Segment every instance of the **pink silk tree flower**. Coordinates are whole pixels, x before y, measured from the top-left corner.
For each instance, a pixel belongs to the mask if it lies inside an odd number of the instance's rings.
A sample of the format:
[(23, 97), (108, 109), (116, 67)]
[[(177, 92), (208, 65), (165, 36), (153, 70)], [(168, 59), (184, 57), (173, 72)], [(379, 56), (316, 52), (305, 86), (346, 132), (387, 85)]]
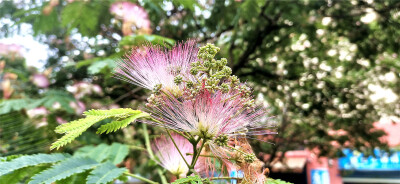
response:
[(248, 99), (238, 98), (225, 99), (225, 95), (220, 91), (216, 91), (215, 93), (211, 93), (205, 90), (192, 99), (186, 100), (182, 102), (171, 95), (163, 96), (160, 104), (149, 109), (155, 119), (165, 123), (149, 122), (150, 123), (176, 130), (186, 132), (206, 138), (210, 139), (220, 136), (235, 136), (258, 135), (270, 134), (270, 132), (265, 130), (273, 125), (272, 118), (263, 119), (268, 113), (261, 107), (256, 107), (253, 109), (248, 109), (245, 102)]
[(77, 115), (81, 115), (86, 109), (86, 105), (81, 101), (76, 100), (78, 101), (74, 102), (71, 101), (69, 104), (72, 109), (74, 109), (74, 110)]
[(47, 88), (50, 84), (50, 83), (47, 77), (43, 74), (35, 74), (34, 76), (33, 74), (32, 81), (37, 87), (42, 88)]
[(121, 19), (126, 23), (130, 23), (134, 24), (137, 28), (141, 29), (142, 28), (150, 28), (150, 22), (148, 16), (148, 14), (145, 9), (133, 3), (124, 1), (120, 1), (122, 2), (116, 2), (112, 4), (110, 8), (110, 12), (115, 15), (117, 19)]
[(138, 49), (133, 49), (131, 53), (124, 59), (118, 62), (115, 72), (117, 78), (134, 84), (141, 87), (152, 90), (158, 87), (169, 90), (175, 90), (180, 88), (174, 81), (175, 77), (182, 76), (184, 80), (192, 80), (193, 76), (190, 73), (190, 63), (197, 61), (197, 53), (196, 42), (191, 40), (177, 45), (170, 50), (165, 50), (157, 46), (148, 46), (145, 51)]
[[(160, 165), (169, 171), (173, 174), (178, 177), (185, 177), (189, 169), (182, 157), (178, 151), (169, 137), (162, 136), (155, 140), (152, 145), (152, 149), (155, 155), (159, 159), (158, 161)], [(177, 146), (183, 155), (186, 161), (189, 163), (192, 161), (192, 156), (186, 153), (193, 153), (193, 146), (183, 137), (177, 134), (171, 134), (171, 135), (175, 142)]]
[(39, 116), (44, 116), (49, 114), (49, 111), (44, 107), (36, 107), (38, 108), (31, 109), (26, 112), (29, 118), (33, 118)]

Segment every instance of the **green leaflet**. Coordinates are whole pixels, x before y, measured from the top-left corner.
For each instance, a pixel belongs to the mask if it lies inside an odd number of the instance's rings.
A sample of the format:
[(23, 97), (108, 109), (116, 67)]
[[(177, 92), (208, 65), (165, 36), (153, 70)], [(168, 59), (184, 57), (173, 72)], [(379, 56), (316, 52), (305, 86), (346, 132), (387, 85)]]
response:
[[(5, 100), (0, 103), (0, 114), (4, 114), (8, 113), (12, 111), (18, 111), (22, 109), (26, 109), (33, 108), (37, 107), (39, 104), (37, 104), (37, 100), (25, 98), (26, 99), (15, 99)], [(34, 104), (36, 105), (31, 105)]]
[(144, 113), (140, 111), (138, 113), (131, 116), (125, 119), (118, 121), (112, 121), (112, 122), (101, 126), (96, 133), (101, 134), (105, 132), (107, 134), (111, 132), (114, 132), (120, 129), (124, 128), (130, 124), (130, 123), (135, 121), (136, 119), (144, 117), (146, 117), (149, 115), (146, 113)]
[(126, 145), (115, 143), (111, 145), (102, 144), (97, 146), (86, 146), (78, 149), (72, 157), (66, 154), (43, 154), (22, 156), (17, 158), (9, 157), (1, 157), (0, 166), (0, 181), (3, 181), (7, 183), (19, 183), (28, 179), (31, 179), (30, 183), (52, 183), (56, 181), (59, 183), (85, 183), (86, 179), (92, 183), (107, 183), (121, 176), (122, 173), (127, 170), (124, 168), (118, 168), (114, 165), (120, 163), (125, 159), (129, 152), (129, 147)]
[(109, 162), (104, 162), (106, 163), (103, 163), (94, 169), (87, 178), (87, 183), (92, 184), (101, 184), (110, 182), (117, 178), (125, 172), (127, 170), (124, 168), (117, 168), (114, 164)]
[(61, 13), (61, 25), (67, 28), (69, 33), (73, 28), (77, 28), (82, 35), (87, 36), (92, 36), (96, 35), (97, 31), (99, 28), (99, 21), (102, 20), (102, 16), (106, 16), (108, 9), (107, 9), (109, 2), (107, 1), (96, 1), (93, 3), (78, 2), (77, 1), (70, 3), (64, 7)]
[(49, 169), (42, 172), (32, 177), (32, 180), (28, 183), (31, 184), (40, 184), (42, 183), (49, 184), (56, 181), (70, 176), (74, 174), (80, 173), (86, 170), (91, 169), (98, 165), (99, 163), (91, 159), (87, 158), (72, 158), (61, 162), (58, 164)]
[(172, 184), (203, 184), (203, 182), (201, 178), (197, 175), (193, 176), (187, 176), (189, 177), (179, 179), (174, 181)]
[(50, 166), (28, 166), (30, 167), (26, 167), (19, 169), (18, 169), (8, 174), (0, 176), (0, 183), (9, 184), (26, 183), (21, 181), (25, 181), (29, 179), (34, 175), (48, 168)]
[(56, 153), (57, 154), (41, 154), (25, 156), (17, 158), (7, 162), (0, 162), (0, 176), (18, 169), (30, 166), (32, 166), (45, 163), (52, 163), (60, 161), (65, 159), (69, 157), (69, 155)]
[(110, 148), (110, 150), (108, 158), (113, 164), (117, 164), (121, 163), (128, 154), (129, 152), (129, 147), (126, 145), (125, 145), (118, 143), (113, 143)]
[(97, 162), (101, 162), (108, 158), (108, 156), (110, 153), (110, 146), (105, 144), (101, 144), (97, 146), (86, 146), (81, 148), (74, 153), (74, 157), (88, 157), (93, 159), (97, 161)]
[(131, 45), (129, 46), (135, 45), (133, 46), (138, 46), (143, 44), (150, 43), (154, 45), (168, 46), (172, 46), (175, 44), (175, 40), (161, 36), (153, 34), (151, 35), (131, 35), (123, 37), (119, 43), (120, 46)]
[(123, 116), (134, 114), (140, 113), (143, 112), (139, 110), (135, 110), (128, 108), (119, 108), (119, 109), (101, 110), (91, 110), (84, 112), (84, 115), (89, 116), (99, 116), (116, 117), (125, 117)]
[(128, 154), (129, 152), (129, 146), (118, 143), (114, 143), (111, 145), (101, 144), (95, 147), (93, 146), (86, 146), (81, 148), (75, 152), (74, 157), (88, 157), (100, 162), (105, 160), (113, 163), (114, 164), (118, 164), (122, 162)]
[(265, 184), (291, 184), (293, 183), (283, 181), (279, 179), (266, 178), (268, 179), (266, 180)]
[(5, 100), (0, 103), (0, 114), (5, 114), (14, 111), (18, 111), (24, 109), (32, 109), (38, 107), (42, 105), (48, 108), (52, 108), (52, 107), (57, 101), (67, 112), (72, 113), (75, 111), (70, 107), (69, 103), (75, 101), (75, 99), (68, 93), (63, 91), (55, 90), (49, 90), (48, 92), (44, 93), (44, 94), (43, 98), (37, 99), (24, 98), (22, 99), (15, 99)]
[(58, 148), (63, 146), (73, 141), (77, 137), (87, 130), (90, 127), (96, 123), (102, 120), (110, 118), (117, 120), (110, 123), (111, 125), (101, 126), (98, 130), (99, 133), (107, 132), (111, 132), (127, 126), (130, 122), (134, 121), (139, 118), (149, 117), (149, 114), (141, 111), (127, 108), (119, 108), (121, 109), (101, 110), (91, 110), (84, 112), (85, 118), (78, 119), (69, 123), (58, 126), (55, 130), (58, 133), (64, 133), (65, 135), (52, 144), (51, 149)]

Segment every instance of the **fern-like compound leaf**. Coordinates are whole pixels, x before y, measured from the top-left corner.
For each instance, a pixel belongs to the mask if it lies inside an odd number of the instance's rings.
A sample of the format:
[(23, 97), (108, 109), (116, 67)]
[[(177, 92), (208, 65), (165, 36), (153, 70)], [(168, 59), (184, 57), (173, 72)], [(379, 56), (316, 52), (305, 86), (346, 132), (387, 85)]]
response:
[(96, 133), (100, 134), (104, 133), (108, 134), (109, 133), (114, 132), (120, 129), (124, 128), (134, 121), (139, 118), (148, 117), (149, 117), (149, 114), (144, 112), (139, 111), (134, 114), (130, 116), (125, 119), (118, 121), (112, 121), (112, 122), (101, 126)]
[(114, 164), (118, 164), (122, 162), (129, 153), (129, 147), (126, 145), (125, 145), (118, 143), (113, 143), (110, 147), (110, 149), (109, 154), (107, 158)]
[(90, 124), (85, 124), (81, 129), (77, 129), (74, 131), (69, 132), (65, 135), (59, 139), (51, 145), (50, 149), (54, 149), (54, 148), (58, 149), (60, 147), (64, 146), (69, 143), (73, 141), (75, 138), (79, 136), (85, 131), (92, 125), (98, 121), (92, 121), (94, 122), (90, 122)]
[(61, 161), (71, 156), (67, 155), (69, 154), (63, 154), (58, 153), (54, 154), (38, 154), (34, 155), (24, 156), (5, 162), (0, 162), (0, 176), (8, 173), (18, 169), (30, 166), (47, 163), (52, 163), (56, 162)]
[(99, 128), (98, 132), (102, 133), (107, 132), (107, 133), (112, 132), (127, 126), (132, 122), (139, 118), (149, 117), (150, 115), (144, 112), (127, 108), (119, 108), (121, 109), (101, 110), (91, 110), (84, 112), (85, 117), (59, 126), (54, 130), (58, 133), (66, 134), (51, 145), (50, 149), (59, 148), (73, 141), (77, 137), (87, 130), (90, 127), (94, 124), (105, 119), (111, 118), (115, 120), (108, 124), (104, 125)]
[(44, 183), (46, 184), (50, 184), (54, 182), (68, 177), (74, 174), (80, 173), (90, 169), (92, 169), (98, 165), (99, 165), (99, 163), (91, 159), (87, 158), (72, 158), (61, 162), (58, 164), (49, 169), (42, 172), (32, 177), (32, 180), (28, 183), (31, 184), (40, 184)]
[(89, 110), (85, 112), (84, 111), (84, 115), (89, 116), (99, 116), (116, 117), (125, 117), (128, 115), (137, 114), (143, 112), (139, 110), (135, 110), (128, 108), (119, 108), (119, 109), (101, 110)]
[[(106, 117), (88, 116), (88, 117), (75, 120), (65, 124), (59, 125), (61, 126), (56, 127), (55, 132), (58, 133), (66, 133), (75, 131), (83, 129), (86, 127), (89, 127), (95, 123), (102, 120), (108, 118)], [(85, 128), (84, 132), (86, 130)]]
[(193, 176), (188, 176), (188, 177), (175, 180), (172, 184), (203, 184), (203, 182), (201, 178), (197, 175)]
[(104, 162), (106, 163), (103, 163), (90, 172), (90, 174), (87, 178), (87, 183), (90, 184), (104, 184), (112, 181), (122, 175), (126, 170), (125, 168), (117, 168), (113, 163), (109, 162)]

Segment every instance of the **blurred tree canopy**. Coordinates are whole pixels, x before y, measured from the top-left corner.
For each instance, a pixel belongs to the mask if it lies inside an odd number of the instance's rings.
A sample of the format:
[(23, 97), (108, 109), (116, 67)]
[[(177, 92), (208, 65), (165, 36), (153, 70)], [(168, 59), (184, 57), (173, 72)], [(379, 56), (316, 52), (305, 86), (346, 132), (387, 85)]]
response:
[(126, 28), (126, 22), (120, 20), (110, 13), (110, 6), (117, 1), (106, 1), (52, 0), (48, 2), (36, 1), (32, 3), (6, 1), (0, 2), (0, 16), (10, 21), (1, 25), (1, 37), (8, 37), (22, 30), (23, 25), (31, 25), (33, 33), (40, 41), (48, 45), (52, 53), (44, 66), (52, 69), (50, 89), (62, 90), (78, 81), (84, 81), (102, 86), (103, 96), (87, 96), (82, 100), (90, 108), (106, 108), (112, 105), (127, 106), (137, 106), (137, 101), (143, 101), (145, 91), (112, 78), (112, 70), (115, 61), (131, 48), (145, 43), (160, 44), (169, 47), (175, 43), (189, 39), (195, 39), (201, 44), (211, 42), (222, 48), (218, 56), (227, 58), (235, 74), (244, 79), (254, 87), (255, 95), (268, 102), (271, 107), (271, 114), (278, 117), (277, 135), (263, 138), (266, 142), (253, 144), (255, 148), (271, 155), (269, 162), (280, 152), (306, 148), (317, 150), (319, 155), (338, 156), (341, 148), (348, 147), (372, 154), (372, 149), (376, 147), (387, 148), (379, 139), (384, 133), (373, 128), (373, 123), (384, 117), (394, 118), (400, 115), (400, 104), (397, 96), (400, 92), (400, 65), (398, 53), (400, 48), (400, 2), (387, 0), (345, 1), (316, 1), (310, 0), (292, 1), (238, 0), (204, 0), (198, 2), (194, 0), (132, 0), (131, 2), (141, 6), (147, 11), (151, 30), (141, 30), (139, 26)]

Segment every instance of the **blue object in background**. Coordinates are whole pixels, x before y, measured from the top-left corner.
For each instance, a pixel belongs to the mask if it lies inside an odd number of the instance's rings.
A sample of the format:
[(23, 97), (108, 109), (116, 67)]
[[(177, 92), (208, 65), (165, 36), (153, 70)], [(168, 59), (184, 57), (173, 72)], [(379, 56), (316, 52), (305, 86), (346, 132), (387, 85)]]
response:
[(330, 182), (329, 173), (327, 169), (312, 169), (311, 172), (311, 184), (330, 184)]
[(375, 157), (372, 156), (366, 157), (361, 153), (347, 149), (343, 149), (343, 153), (347, 156), (339, 158), (339, 169), (344, 170), (349, 170), (372, 171), (372, 170), (379, 171), (400, 171), (400, 151), (394, 152), (391, 156), (389, 153), (376, 149), (374, 151)]
[[(242, 171), (238, 170), (240, 171), (236, 171), (234, 170), (230, 172), (230, 177), (243, 178), (243, 176), (244, 176)], [(231, 180), (231, 184), (237, 184), (237, 180), (233, 179)]]

